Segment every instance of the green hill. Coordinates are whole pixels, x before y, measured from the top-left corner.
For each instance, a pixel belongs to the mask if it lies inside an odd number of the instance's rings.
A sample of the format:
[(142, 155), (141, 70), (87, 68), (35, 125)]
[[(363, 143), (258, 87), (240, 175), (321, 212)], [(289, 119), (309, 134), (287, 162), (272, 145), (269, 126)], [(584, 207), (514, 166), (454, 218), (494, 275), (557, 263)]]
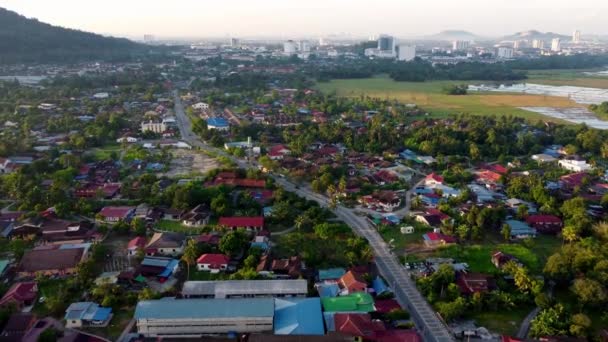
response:
[(96, 34), (54, 26), (40, 22), (35, 19), (30, 19), (0, 7), (0, 64), (39, 62), (74, 62), (86, 60), (123, 60), (146, 52), (150, 48), (127, 39), (107, 37)]

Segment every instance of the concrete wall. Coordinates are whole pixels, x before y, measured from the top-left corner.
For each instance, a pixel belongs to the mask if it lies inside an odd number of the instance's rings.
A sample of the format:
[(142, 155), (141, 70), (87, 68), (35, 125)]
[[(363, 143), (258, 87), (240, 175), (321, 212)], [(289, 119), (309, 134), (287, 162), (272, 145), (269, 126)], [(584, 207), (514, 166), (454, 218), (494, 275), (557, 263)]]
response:
[(267, 317), (249, 317), (194, 319), (174, 319), (170, 320), (166, 319), (138, 319), (137, 324), (138, 332), (146, 337), (173, 336), (186, 337), (190, 336), (194, 337), (198, 337), (204, 334), (223, 334), (231, 332), (241, 333), (248, 332), (264, 332), (273, 330), (273, 316)]

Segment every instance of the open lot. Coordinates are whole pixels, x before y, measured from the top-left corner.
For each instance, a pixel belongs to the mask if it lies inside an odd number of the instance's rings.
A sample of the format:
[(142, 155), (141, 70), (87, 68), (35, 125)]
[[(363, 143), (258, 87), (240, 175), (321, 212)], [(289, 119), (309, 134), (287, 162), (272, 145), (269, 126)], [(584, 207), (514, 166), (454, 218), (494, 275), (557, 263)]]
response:
[(527, 111), (516, 107), (580, 107), (581, 105), (574, 102), (567, 98), (554, 97), (541, 95), (517, 94), (496, 94), (478, 93), (461, 96), (447, 95), (442, 93), (442, 87), (451, 84), (468, 84), (485, 83), (481, 81), (447, 81), (415, 82), (396, 82), (385, 76), (362, 79), (339, 79), (317, 84), (317, 88), (324, 92), (336, 92), (339, 96), (354, 97), (365, 95), (373, 97), (394, 99), (407, 103), (414, 103), (429, 111), (435, 116), (439, 116), (452, 113), (465, 113), (483, 115), (511, 115), (533, 119), (558, 120)]
[(200, 174), (204, 174), (213, 169), (219, 167), (219, 164), (217, 160), (201, 152), (195, 150), (177, 149), (172, 151), (173, 156), (171, 162), (169, 170), (163, 175), (170, 177), (181, 175)]
[(179, 221), (164, 220), (160, 220), (155, 227), (158, 231), (183, 233), (187, 235), (198, 235), (204, 232), (209, 230), (209, 228), (201, 227), (189, 227), (184, 225)]
[(408, 245), (407, 251), (409, 259), (414, 260), (418, 260), (430, 257), (441, 257), (452, 258), (459, 262), (464, 262), (468, 264), (472, 272), (493, 273), (497, 269), (491, 262), (491, 254), (495, 251), (501, 251), (515, 256), (535, 274), (540, 274), (547, 259), (560, 248), (562, 243), (560, 239), (552, 236), (539, 235), (537, 238), (526, 243), (522, 242), (504, 243), (488, 240), (480, 244), (447, 246), (436, 249), (420, 248), (423, 244), (419, 241), (417, 243)]
[(522, 307), (515, 308), (508, 310), (502, 310), (494, 312), (484, 312), (471, 315), (470, 318), (475, 320), (475, 321), (478, 326), (482, 326), (493, 332), (501, 333), (507, 335), (512, 336), (516, 335), (521, 324), (524, 319), (533, 308), (532, 306), (524, 306)]

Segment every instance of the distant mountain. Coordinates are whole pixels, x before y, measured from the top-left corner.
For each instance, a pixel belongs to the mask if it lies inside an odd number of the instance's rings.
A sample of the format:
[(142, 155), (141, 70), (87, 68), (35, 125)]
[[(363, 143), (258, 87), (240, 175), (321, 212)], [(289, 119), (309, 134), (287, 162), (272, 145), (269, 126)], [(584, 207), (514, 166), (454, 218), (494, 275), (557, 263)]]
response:
[(450, 41), (458, 40), (473, 41), (484, 40), (484, 38), (467, 31), (459, 30), (445, 30), (433, 35), (422, 37), (422, 38), (427, 40)]
[(30, 19), (0, 7), (0, 64), (31, 62), (73, 62), (85, 60), (120, 60), (129, 58), (134, 55), (146, 52), (150, 48), (123, 38), (106, 37), (96, 34), (54, 26), (40, 22), (35, 19)]
[(547, 41), (555, 38), (559, 38), (563, 40), (566, 40), (572, 37), (560, 34), (551, 32), (545, 32), (545, 33), (535, 30), (530, 30), (528, 31), (518, 32), (512, 35), (506, 36), (500, 39), (507, 41), (526, 40), (535, 40), (533, 39), (543, 40)]

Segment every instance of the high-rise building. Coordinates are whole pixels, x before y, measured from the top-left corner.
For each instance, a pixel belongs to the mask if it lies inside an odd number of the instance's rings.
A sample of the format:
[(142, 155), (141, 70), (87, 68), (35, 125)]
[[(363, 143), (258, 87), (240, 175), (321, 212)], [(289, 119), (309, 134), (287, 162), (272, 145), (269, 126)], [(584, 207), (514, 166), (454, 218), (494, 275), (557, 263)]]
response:
[(309, 53), (310, 51), (310, 42), (306, 40), (302, 40), (298, 42), (298, 49), (300, 53)]
[(397, 50), (398, 48), (398, 52), (397, 59), (400, 61), (410, 61), (416, 58), (416, 46), (412, 45), (398, 45)]
[(230, 46), (234, 48), (239, 48), (241, 46), (241, 42), (240, 39), (236, 38), (231, 38), (230, 41)]
[(285, 41), (283, 45), (284, 53), (285, 55), (290, 56), (296, 54), (297, 52), (298, 47), (296, 43), (292, 40), (288, 40), (286, 43)]
[(497, 53), (497, 57), (500, 59), (509, 59), (513, 58), (514, 53), (514, 49), (507, 47), (499, 47)]
[(555, 38), (552, 40), (551, 47), (551, 51), (556, 52), (562, 51), (561, 50), (561, 42), (560, 38)]
[(155, 39), (155, 37), (153, 35), (149, 34), (145, 34), (143, 37), (144, 42), (147, 43), (153, 42)]
[(544, 49), (544, 42), (543, 40), (535, 39), (532, 42), (532, 47), (535, 49)]
[(581, 32), (579, 30), (575, 30), (573, 33), (572, 40), (573, 43), (580, 43), (581, 39)]
[(457, 40), (452, 42), (452, 50), (457, 51), (467, 50), (468, 49), (470, 44), (469, 41), (465, 41)]
[(393, 51), (394, 53), (395, 47), (395, 41), (394, 37), (387, 35), (380, 35), (380, 36), (377, 41), (378, 43), (378, 50), (383, 51), (381, 52)]

